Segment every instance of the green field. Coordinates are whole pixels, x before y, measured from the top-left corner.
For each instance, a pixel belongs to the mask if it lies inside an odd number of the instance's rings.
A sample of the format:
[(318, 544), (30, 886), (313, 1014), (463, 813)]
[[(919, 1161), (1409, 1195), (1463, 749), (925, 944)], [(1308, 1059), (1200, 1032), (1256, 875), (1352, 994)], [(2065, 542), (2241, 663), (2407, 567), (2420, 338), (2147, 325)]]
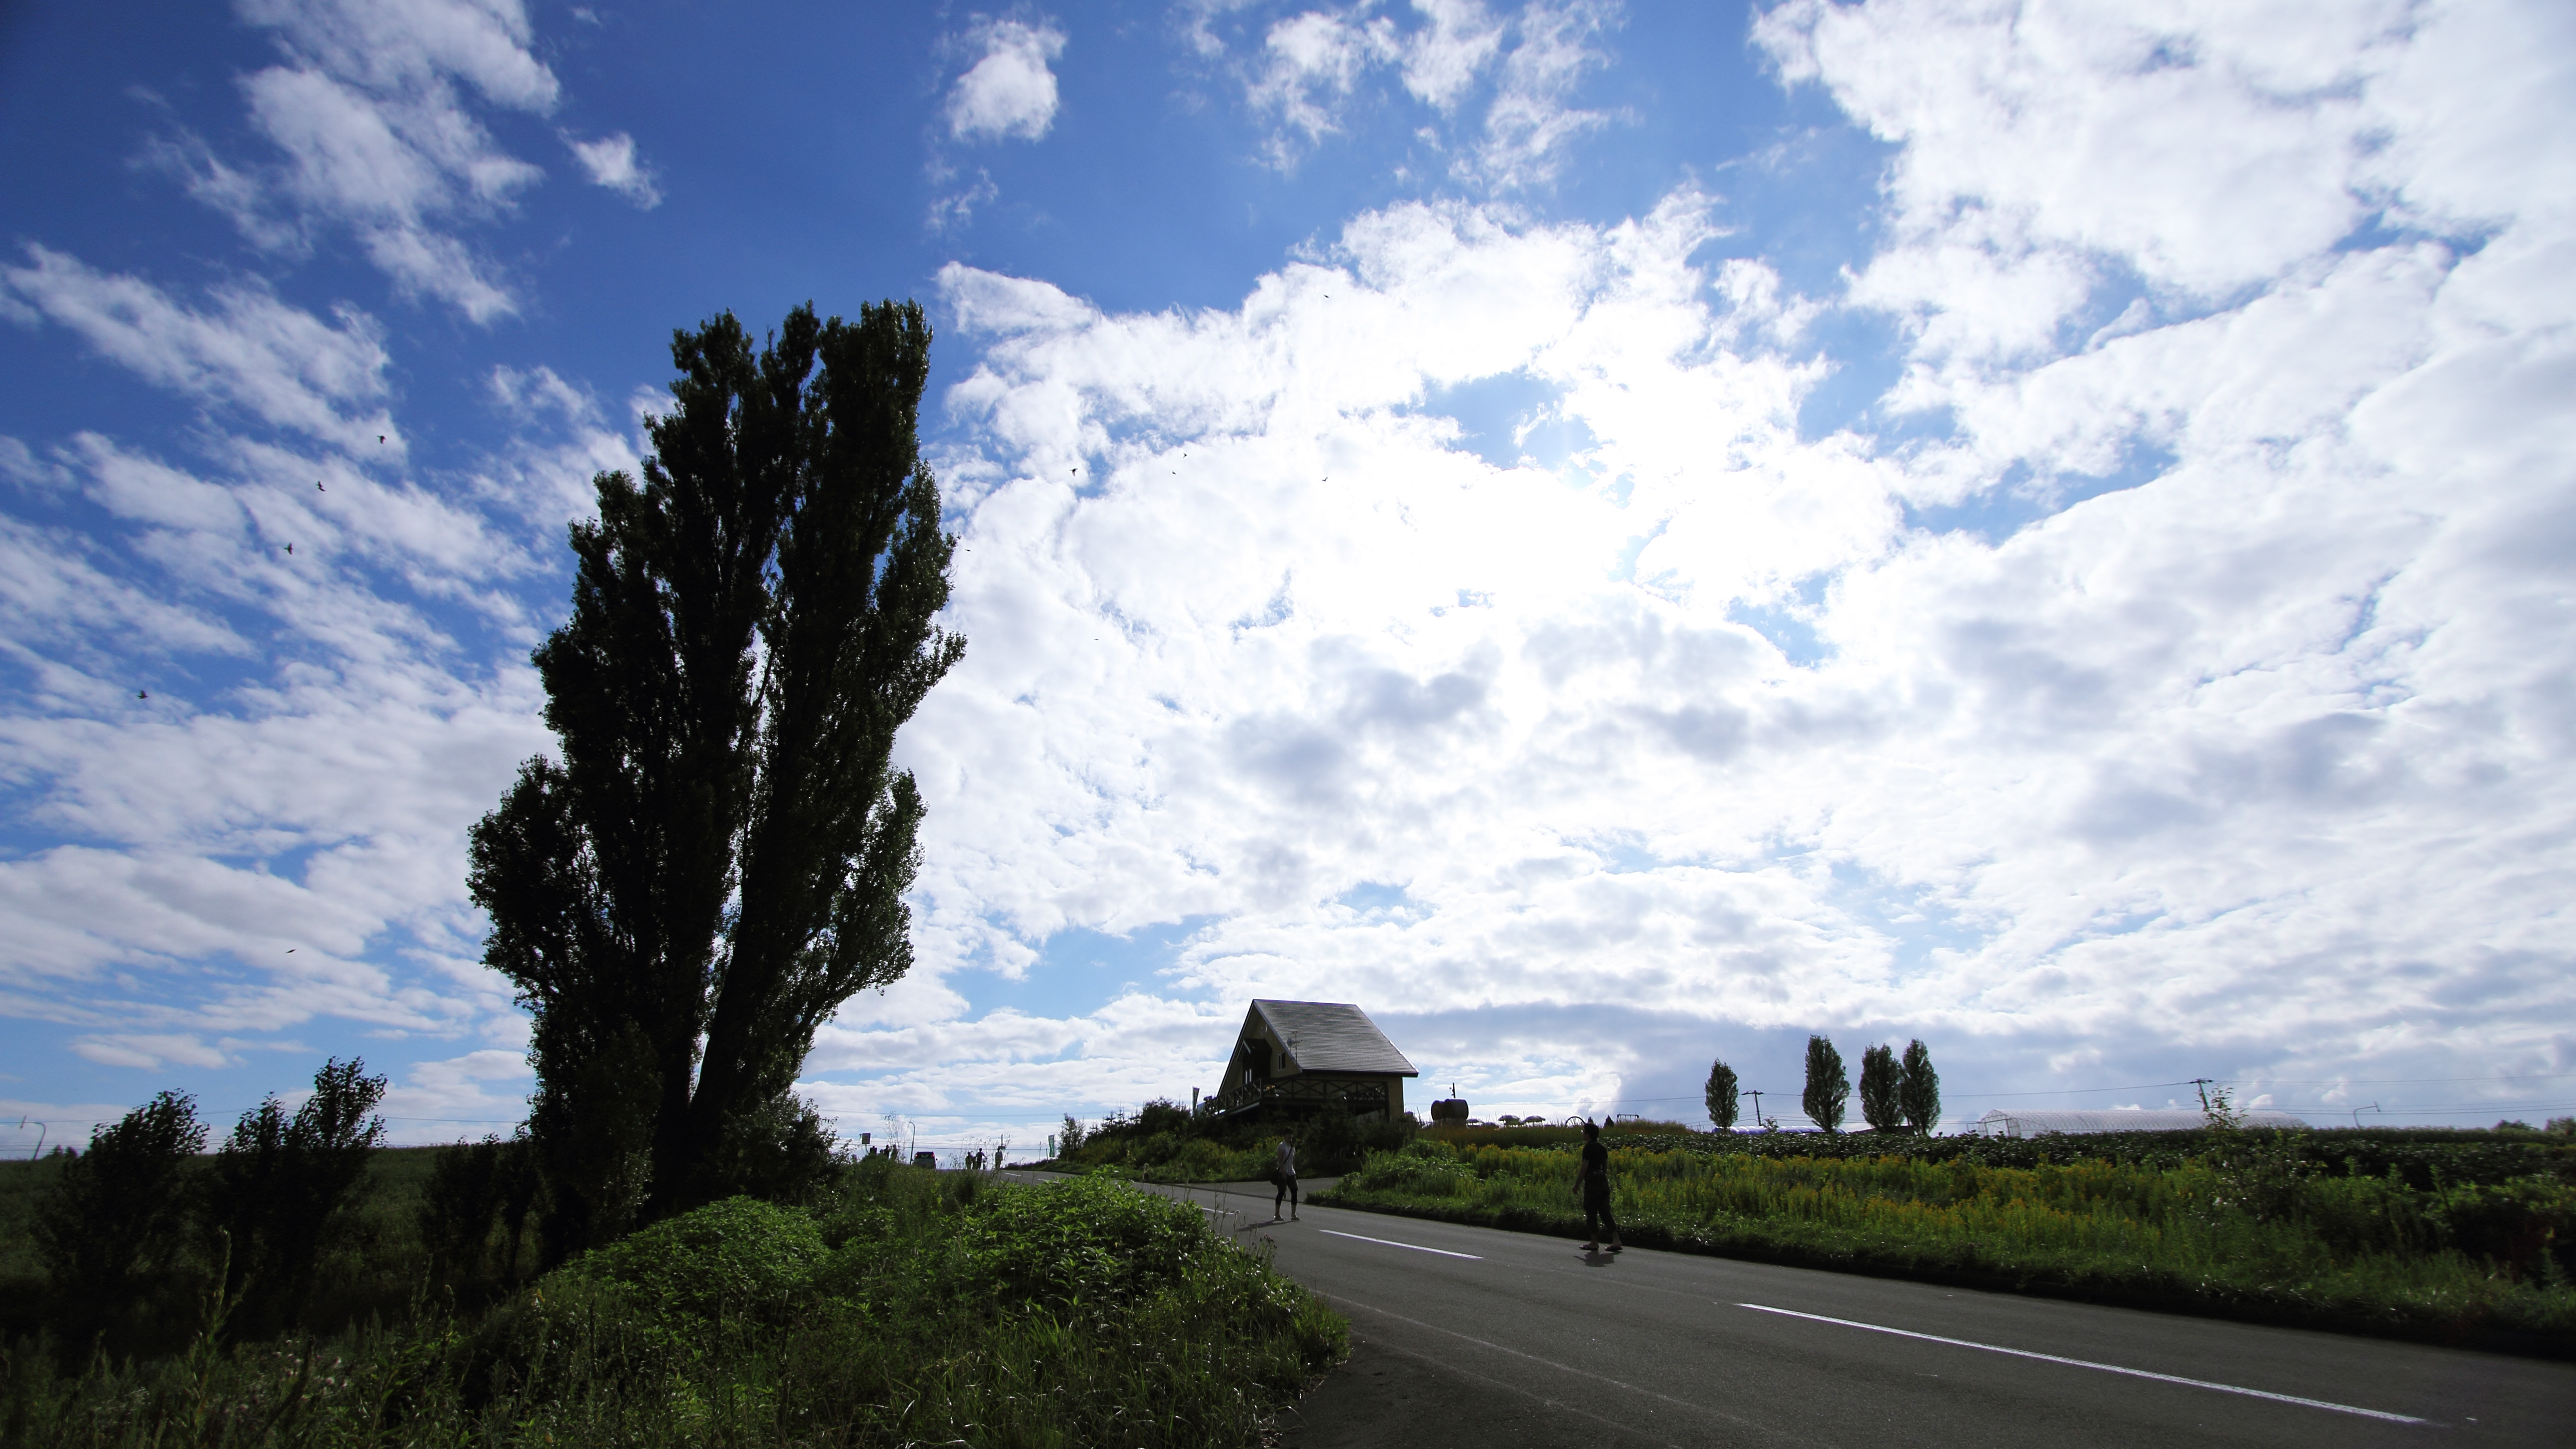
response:
[[(1677, 1138), (1669, 1132), (1611, 1136), (1616, 1211), (1628, 1243), (1792, 1263), (1882, 1272), (2287, 1323), (2576, 1355), (2576, 1189), (2563, 1174), (2576, 1156), (2555, 1144), (2479, 1159), (2494, 1143), (2462, 1142), (2458, 1161), (2538, 1167), (2481, 1181), (2441, 1168), (2441, 1145), (2382, 1140), (2380, 1155), (2414, 1162), (2420, 1183), (2397, 1161), (2373, 1172), (2354, 1151), (2339, 1170), (2313, 1159), (2314, 1134), (2155, 1134), (2185, 1140), (2102, 1148), (2095, 1157), (2080, 1138), (1979, 1146), (1980, 1139), (1938, 1139), (1871, 1154), (1866, 1140)], [(1373, 1156), (1324, 1202), (1582, 1238), (1570, 1141), (1479, 1142), (1473, 1132)]]
[[(20, 1322), (0, 1352), (0, 1443), (111, 1445), (696, 1445), (700, 1444), (1257, 1445), (1272, 1414), (1347, 1350), (1347, 1324), (1259, 1258), (1209, 1229), (1202, 1213), (1102, 1176), (1036, 1189), (873, 1161), (848, 1167), (825, 1198), (803, 1209), (736, 1199), (667, 1221), (581, 1258), (480, 1309), (451, 1310), (410, 1222), (428, 1154), (384, 1153), (358, 1237), (336, 1254), (302, 1330), (266, 1341), (233, 1341), (202, 1282), (165, 1352), (104, 1356)], [(0, 1174), (0, 1210), (12, 1232), (4, 1291), (21, 1305), (46, 1301), (42, 1273), (25, 1250), (23, 1227), (50, 1169), (42, 1163)]]

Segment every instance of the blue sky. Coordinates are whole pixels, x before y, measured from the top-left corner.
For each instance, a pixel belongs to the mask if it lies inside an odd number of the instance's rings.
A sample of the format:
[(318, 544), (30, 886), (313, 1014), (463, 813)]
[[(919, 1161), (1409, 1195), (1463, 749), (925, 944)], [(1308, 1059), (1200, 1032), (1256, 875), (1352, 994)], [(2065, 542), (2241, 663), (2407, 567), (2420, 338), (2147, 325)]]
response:
[(2576, 1111), (2570, 566), (2575, 553), (2576, 27), (2556, 5), (1729, 5), (1565, 1), (737, 9), (484, 0), (245, 0), (129, 23), (94, 6), (12, 6), (0, 36), (0, 1100), (23, 1147), (179, 1085), (224, 1117), (352, 1052), (389, 1074), (406, 1141), (506, 1128), (527, 1088), (523, 1029), (462, 892), (464, 832), (544, 738), (526, 652), (563, 609), (563, 534), (597, 469), (633, 465), (676, 326), (914, 296), (939, 327), (927, 439), (963, 541), (953, 619), (971, 646), (901, 742), (930, 799), (912, 978), (852, 1003), (818, 1045), (805, 1090), (843, 1125), (966, 1146), (1210, 1083), (1248, 997), (1356, 1000), (1481, 1112), (1690, 1111), (1712, 1056), (1791, 1096), (1803, 1037), (1930, 1042), (1960, 1118), (1996, 1105), (2162, 1105), (2203, 1075), (2286, 1109), (2464, 1123)]

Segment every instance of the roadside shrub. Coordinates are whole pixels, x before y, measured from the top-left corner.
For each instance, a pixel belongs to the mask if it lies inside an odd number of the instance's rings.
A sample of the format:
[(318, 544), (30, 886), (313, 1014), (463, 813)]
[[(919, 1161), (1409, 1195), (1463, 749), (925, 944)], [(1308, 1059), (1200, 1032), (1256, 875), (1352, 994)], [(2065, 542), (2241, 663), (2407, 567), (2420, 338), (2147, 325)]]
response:
[(1457, 1196), (1475, 1184), (1477, 1174), (1453, 1152), (1437, 1143), (1419, 1142), (1399, 1152), (1371, 1153), (1362, 1166), (1344, 1177), (1341, 1186), (1353, 1192), (1398, 1192), (1433, 1197)]
[(2446, 1188), (2426, 1207), (2425, 1216), (2438, 1227), (2447, 1245), (2472, 1258), (2487, 1261), (2516, 1276), (2536, 1273), (2561, 1280), (2576, 1263), (2576, 1241), (2571, 1241), (2571, 1230), (2576, 1230), (2576, 1191), (2555, 1183), (2523, 1180), (2501, 1184), (2459, 1184)]

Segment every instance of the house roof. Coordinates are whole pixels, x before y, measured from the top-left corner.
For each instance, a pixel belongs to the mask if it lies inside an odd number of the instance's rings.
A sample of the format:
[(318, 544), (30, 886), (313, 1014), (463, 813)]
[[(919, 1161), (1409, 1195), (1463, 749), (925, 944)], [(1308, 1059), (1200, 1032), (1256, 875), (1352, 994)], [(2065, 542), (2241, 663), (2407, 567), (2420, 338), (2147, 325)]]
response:
[(1284, 1044), (1293, 1042), (1288, 1054), (1301, 1070), (1419, 1076), (1418, 1071), (1359, 1007), (1353, 1004), (1271, 1000), (1254, 1000), (1246, 1020), (1247, 1030), (1256, 1016), (1268, 1025), (1271, 1035)]

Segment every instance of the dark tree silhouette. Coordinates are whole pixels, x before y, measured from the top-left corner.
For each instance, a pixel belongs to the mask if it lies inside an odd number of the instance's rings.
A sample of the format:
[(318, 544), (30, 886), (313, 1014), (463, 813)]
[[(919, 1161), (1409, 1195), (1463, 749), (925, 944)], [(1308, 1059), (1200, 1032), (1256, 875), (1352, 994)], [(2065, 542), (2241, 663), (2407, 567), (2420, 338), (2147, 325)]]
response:
[(216, 1154), (207, 1186), (209, 1223), (227, 1235), (230, 1284), (246, 1293), (247, 1328), (276, 1328), (300, 1312), (319, 1257), (349, 1225), (361, 1200), (368, 1161), (385, 1134), (383, 1119), (372, 1114), (387, 1087), (384, 1077), (365, 1077), (362, 1060), (330, 1060), (315, 1074), (313, 1094), (290, 1115), (274, 1094), (243, 1115)]
[(191, 1196), (187, 1179), (191, 1159), (202, 1150), (207, 1135), (189, 1095), (166, 1091), (117, 1122), (94, 1131), (87, 1152), (62, 1158), (59, 1174), (39, 1209), (33, 1233), (36, 1245), (64, 1302), (104, 1311), (124, 1304), (144, 1282), (176, 1261), (185, 1251)]
[(1858, 1086), (1862, 1115), (1873, 1131), (1890, 1132), (1904, 1126), (1901, 1098), (1901, 1070), (1892, 1049), (1883, 1043), (1865, 1048)]
[(1850, 1089), (1842, 1058), (1827, 1038), (1821, 1035), (1811, 1035), (1807, 1044), (1805, 1060), (1805, 1082), (1801, 1097), (1802, 1109), (1821, 1131), (1832, 1135), (1840, 1132)]
[(1933, 1067), (1926, 1047), (1918, 1038), (1910, 1041), (1902, 1059), (1899, 1101), (1904, 1122), (1914, 1130), (1927, 1135), (1934, 1131), (1940, 1121), (1941, 1105), (1938, 1074)]
[(1739, 1118), (1739, 1091), (1737, 1074), (1727, 1063), (1714, 1060), (1706, 1085), (1705, 1102), (1710, 1119), (1718, 1131), (1731, 1131)]
[(852, 994), (902, 977), (911, 963), (908, 907), (922, 804), (912, 777), (888, 763), (896, 732), (961, 653), (964, 641), (936, 627), (954, 541), (941, 532), (937, 484), (919, 459), (916, 426), (932, 334), (916, 304), (864, 306), (855, 325), (797, 308), (761, 350), (729, 313), (673, 340), (676, 410), (646, 424), (655, 447), (639, 485), (622, 471), (595, 478), (600, 517), (570, 530), (577, 565), (570, 618), (535, 653), (561, 761), (535, 759), (473, 835), (471, 891), (493, 921), (484, 959), (515, 982), (533, 1019), (531, 1136), (548, 1182), (548, 1250), (557, 1255), (728, 1193), (792, 1194), (828, 1161), (828, 1134), (790, 1090), (818, 1027)]

